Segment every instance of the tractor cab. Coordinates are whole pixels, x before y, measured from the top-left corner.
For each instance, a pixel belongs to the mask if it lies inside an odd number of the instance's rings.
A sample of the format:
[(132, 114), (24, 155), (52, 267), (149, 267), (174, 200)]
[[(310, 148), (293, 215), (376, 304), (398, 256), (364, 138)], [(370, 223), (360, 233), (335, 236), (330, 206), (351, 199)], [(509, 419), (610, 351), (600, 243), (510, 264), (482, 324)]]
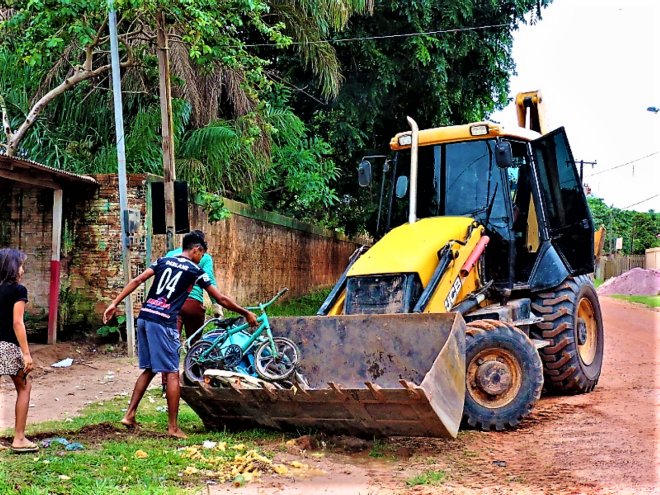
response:
[[(544, 136), (526, 129), (516, 128), (512, 132), (491, 122), (418, 131), (418, 145), (413, 152), (411, 132), (397, 134), (390, 143), (395, 153), (386, 163), (378, 185), (381, 192), (378, 226), (382, 234), (403, 223), (429, 217), (450, 216), (471, 217), (485, 227), (490, 243), (483, 263), (484, 275), (500, 291), (507, 294), (516, 289), (540, 289), (553, 286), (568, 275), (577, 275), (593, 271), (593, 225), (564, 130), (560, 128)], [(363, 161), (360, 166), (362, 182), (371, 175), (370, 163)], [(411, 203), (415, 210), (411, 216)]]

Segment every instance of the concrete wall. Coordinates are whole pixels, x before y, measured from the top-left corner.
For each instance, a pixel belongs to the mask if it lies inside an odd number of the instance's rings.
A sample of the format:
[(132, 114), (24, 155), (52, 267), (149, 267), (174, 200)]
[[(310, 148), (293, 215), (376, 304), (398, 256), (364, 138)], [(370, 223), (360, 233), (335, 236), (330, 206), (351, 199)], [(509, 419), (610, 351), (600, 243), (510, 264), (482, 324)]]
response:
[(645, 265), (646, 269), (651, 269), (660, 270), (660, 248), (653, 248), (645, 250)]

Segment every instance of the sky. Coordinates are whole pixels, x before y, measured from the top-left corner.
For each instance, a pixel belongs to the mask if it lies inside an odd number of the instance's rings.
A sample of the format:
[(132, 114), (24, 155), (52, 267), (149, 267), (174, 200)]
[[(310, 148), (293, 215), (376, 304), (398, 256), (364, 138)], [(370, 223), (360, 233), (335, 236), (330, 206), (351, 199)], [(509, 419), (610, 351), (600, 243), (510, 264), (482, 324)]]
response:
[[(542, 19), (533, 25), (524, 25), (514, 33), (513, 56), (518, 69), (510, 84), (511, 98), (521, 91), (540, 90), (545, 104), (546, 123), (551, 130), (564, 125), (576, 161), (597, 162), (596, 166), (584, 165), (584, 182), (590, 186), (593, 196), (600, 197), (610, 206), (637, 211), (660, 210), (660, 113), (648, 112), (647, 107), (660, 107), (660, 0), (554, 0), (550, 6), (542, 11)], [(491, 119), (504, 125), (516, 125), (515, 107), (510, 105), (502, 111), (493, 114)]]

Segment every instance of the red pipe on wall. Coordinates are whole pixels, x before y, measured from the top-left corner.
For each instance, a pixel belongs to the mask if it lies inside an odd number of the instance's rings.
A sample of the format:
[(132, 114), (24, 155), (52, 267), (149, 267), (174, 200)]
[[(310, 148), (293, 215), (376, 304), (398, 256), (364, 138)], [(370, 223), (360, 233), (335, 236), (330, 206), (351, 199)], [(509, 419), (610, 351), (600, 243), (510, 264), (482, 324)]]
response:
[(482, 236), (476, 245), (472, 252), (466, 260), (460, 270), (461, 277), (466, 277), (472, 269), (474, 265), (478, 260), (482, 254), (490, 239), (488, 236)]

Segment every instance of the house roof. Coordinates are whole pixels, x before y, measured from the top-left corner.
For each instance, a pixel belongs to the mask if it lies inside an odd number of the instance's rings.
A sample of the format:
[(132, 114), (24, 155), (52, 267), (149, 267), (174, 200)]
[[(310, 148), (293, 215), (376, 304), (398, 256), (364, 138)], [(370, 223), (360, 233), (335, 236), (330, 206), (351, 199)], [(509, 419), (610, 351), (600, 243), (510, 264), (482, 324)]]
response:
[(84, 185), (94, 187), (98, 187), (98, 182), (93, 178), (88, 176), (76, 174), (48, 166), (26, 159), (8, 156), (4, 154), (0, 154), (0, 179), (6, 179), (27, 184), (54, 189), (62, 189), (77, 185)]

